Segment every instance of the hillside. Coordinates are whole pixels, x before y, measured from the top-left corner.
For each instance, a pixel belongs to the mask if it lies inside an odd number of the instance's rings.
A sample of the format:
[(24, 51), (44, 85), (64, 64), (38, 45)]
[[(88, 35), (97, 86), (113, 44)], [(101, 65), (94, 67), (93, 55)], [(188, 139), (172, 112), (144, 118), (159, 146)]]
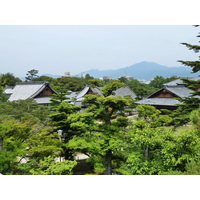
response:
[[(111, 76), (112, 79), (115, 79), (120, 77), (124, 75), (125, 74), (128, 76), (134, 77), (134, 78), (142, 80), (142, 79), (146, 80), (150, 80), (156, 76), (170, 77), (173, 76), (187, 77), (190, 76), (197, 76), (197, 74), (192, 74), (191, 72), (191, 68), (189, 67), (169, 67), (157, 64), (158, 63), (150, 62), (142, 62), (130, 66), (128, 67), (121, 68), (114, 70), (93, 70), (85, 71), (84, 74), (88, 74), (96, 78), (100, 78), (104, 76)], [(80, 73), (79, 76), (84, 73)]]

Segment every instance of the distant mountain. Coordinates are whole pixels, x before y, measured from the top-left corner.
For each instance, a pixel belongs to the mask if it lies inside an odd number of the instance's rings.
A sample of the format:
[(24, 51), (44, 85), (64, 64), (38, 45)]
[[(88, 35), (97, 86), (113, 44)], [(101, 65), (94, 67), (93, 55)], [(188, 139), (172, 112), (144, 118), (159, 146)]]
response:
[[(88, 74), (96, 78), (101, 78), (104, 76), (111, 76), (112, 80), (120, 77), (124, 75), (125, 74), (128, 76), (134, 77), (136, 79), (143, 80), (150, 80), (156, 76), (171, 77), (171, 76), (190, 77), (197, 76), (197, 73), (194, 74), (190, 72), (192, 71), (190, 67), (169, 67), (157, 64), (158, 63), (150, 62), (142, 62), (126, 67), (114, 70), (93, 70), (85, 71), (84, 74)], [(79, 76), (84, 73), (80, 73)]]

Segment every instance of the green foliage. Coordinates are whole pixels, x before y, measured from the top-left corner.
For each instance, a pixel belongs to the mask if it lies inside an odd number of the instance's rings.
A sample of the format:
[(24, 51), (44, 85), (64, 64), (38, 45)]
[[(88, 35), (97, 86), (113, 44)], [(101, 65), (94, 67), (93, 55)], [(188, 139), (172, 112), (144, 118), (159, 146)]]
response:
[(6, 86), (13, 86), (17, 83), (15, 82), (22, 82), (22, 80), (17, 77), (16, 77), (11, 73), (8, 73), (4, 74), (0, 74), (0, 87), (1, 85), (4, 89)]
[(52, 87), (54, 88), (55, 85), (56, 87), (57, 83), (56, 79), (53, 78), (48, 76), (40, 76), (36, 78), (34, 78), (34, 81), (44, 81), (49, 82)]
[[(66, 160), (60, 163), (55, 162), (55, 159), (61, 155), (62, 148), (61, 147), (61, 142), (58, 137), (58, 133), (52, 133), (52, 127), (44, 127), (38, 124), (34, 124), (29, 121), (20, 122), (15, 119), (6, 119), (1, 121), (0, 128), (0, 138), (3, 143), (3, 148), (1, 149), (0, 160), (0, 172), (3, 174), (41, 174), (39, 175), (48, 174), (71, 174), (73, 168), (76, 164), (75, 160), (72, 162)], [(22, 162), (25, 158), (26, 162)]]
[(50, 100), (51, 102), (51, 106), (57, 106), (62, 102), (70, 98), (67, 97), (65, 96), (71, 93), (69, 92), (65, 89), (59, 88), (57, 88), (57, 93), (54, 93), (52, 96)]
[[(81, 134), (76, 136), (68, 142), (67, 146), (72, 149), (86, 153), (90, 156), (89, 160), (93, 163), (95, 168), (96, 172), (108, 174), (112, 174), (112, 168), (116, 168), (117, 163), (116, 160), (120, 160), (123, 156), (122, 149), (126, 144), (126, 127), (129, 125), (128, 120), (125, 116), (125, 109), (132, 104), (132, 100), (129, 98), (116, 97), (106, 96), (118, 87), (122, 87), (120, 82), (111, 82), (111, 84), (105, 86), (103, 89), (105, 96), (91, 95), (87, 95), (83, 103), (88, 106), (84, 113), (80, 113), (77, 118), (73, 115), (69, 116), (80, 121), (75, 123), (75, 126), (79, 127), (82, 132)], [(72, 122), (71, 126), (74, 124)]]
[(114, 80), (112, 81), (108, 84), (103, 87), (102, 92), (105, 97), (109, 96), (113, 94), (113, 90), (114, 91), (119, 88), (121, 87), (125, 87), (125, 84), (117, 80)]
[(175, 76), (170, 77), (166, 78), (165, 78), (161, 76), (158, 76), (154, 77), (154, 78), (149, 84), (149, 86), (159, 89), (163, 87), (163, 84), (170, 82), (174, 80), (179, 79), (179, 77)]
[(199, 108), (196, 110), (192, 111), (191, 116), (190, 114), (190, 119), (197, 129), (200, 130), (200, 108)]
[(152, 121), (150, 124), (151, 127), (157, 127), (166, 126), (170, 125), (173, 120), (170, 116), (166, 115), (160, 115), (154, 120), (156, 121)]
[(119, 81), (124, 83), (127, 84), (128, 83), (128, 79), (124, 76), (121, 77), (117, 79), (119, 80)]
[(39, 71), (34, 69), (33, 69), (29, 71), (28, 71), (25, 78), (26, 78), (26, 81), (34, 81), (34, 79), (38, 78), (38, 75), (37, 75)]
[(85, 83), (84, 79), (83, 79), (76, 77), (60, 77), (56, 79), (57, 84), (56, 84), (54, 88), (55, 88), (55, 90), (62, 88), (60, 89), (62, 89), (74, 91), (79, 91), (83, 89), (85, 84), (84, 81)]
[(140, 105), (136, 107), (136, 109), (138, 112), (138, 116), (143, 118), (148, 122), (149, 122), (155, 119), (161, 112), (159, 110), (152, 106), (148, 105)]
[(92, 87), (98, 87), (103, 85), (103, 81), (102, 81), (99, 79), (91, 79), (90, 78), (89, 83)]
[(170, 115), (173, 119), (175, 126), (180, 126), (186, 124), (190, 121), (190, 113), (194, 110), (198, 109), (199, 107), (200, 100), (198, 98), (190, 97), (185, 97), (183, 98), (179, 98), (178, 100), (183, 103), (179, 104), (179, 105), (178, 109), (174, 110)]
[(199, 148), (200, 142), (197, 134), (195, 131), (191, 131), (183, 132), (177, 135), (171, 130), (166, 128), (149, 128), (146, 127), (142, 129), (136, 128), (129, 132), (128, 135), (130, 137), (129, 141), (129, 145), (124, 150), (124, 152), (127, 156), (126, 161), (121, 163), (121, 164), (117, 171), (123, 174), (142, 175), (164, 174), (168, 174), (174, 171), (183, 172), (187, 172), (187, 164), (194, 159), (198, 159), (200, 153)]
[(55, 108), (53, 108), (54, 110), (55, 111), (50, 114), (50, 117), (52, 125), (56, 126), (57, 131), (58, 130), (60, 129), (68, 135), (68, 138), (71, 138), (75, 133), (72, 132), (70, 127), (70, 123), (69, 119), (68, 119), (71, 114), (77, 113), (80, 109), (80, 107), (74, 105), (69, 103), (70, 102), (63, 101)]
[(11, 116), (16, 119), (19, 120), (25, 120), (27, 119), (36, 123), (37, 121), (37, 123), (41, 122), (41, 123), (45, 124), (49, 121), (48, 116), (49, 112), (46, 106), (39, 105), (32, 99), (26, 99), (28, 100), (23, 100), (8, 102), (4, 102), (0, 103), (0, 114), (6, 116)]
[(85, 77), (86, 80), (89, 81), (95, 78), (93, 77), (88, 74), (86, 74)]
[[(199, 89), (200, 87), (200, 82), (198, 79), (197, 81), (186, 79), (182, 79), (187, 85), (187, 87), (195, 91), (191, 95), (191, 97), (189, 97), (181, 99), (179, 100), (183, 103), (179, 106), (179, 109), (174, 113), (175, 117), (175, 120), (178, 121), (178, 125), (181, 125), (185, 123), (189, 122), (189, 115), (191, 112), (199, 107), (200, 102), (199, 98), (195, 98), (195, 95), (200, 95)], [(192, 68), (192, 72), (194, 73), (200, 71), (200, 62), (199, 60), (195, 61), (185, 61), (179, 60), (182, 64), (188, 66)], [(186, 43), (181, 43), (184, 45), (190, 50), (192, 50), (196, 53), (198, 53), (200, 49), (200, 46), (198, 45), (193, 45)], [(199, 36), (200, 35), (196, 36), (199, 37)]]
[[(78, 112), (80, 109), (80, 107), (74, 105), (69, 103), (70, 102), (63, 101), (58, 105), (53, 107), (52, 109), (53, 109), (49, 116), (50, 118), (50, 124), (54, 126), (54, 128), (53, 128), (55, 131), (62, 130), (62, 132), (63, 142), (66, 143), (76, 135), (80, 133), (82, 124), (80, 121), (74, 121), (70, 115), (77, 117), (78, 115), (77, 111)], [(66, 160), (67, 159), (73, 159), (73, 152), (70, 150), (64, 144), (62, 145), (63, 149), (63, 153), (62, 156), (64, 156)]]
[(3, 90), (4, 92), (3, 87), (0, 86), (0, 104), (2, 102), (6, 102), (8, 99), (7, 95), (3, 92)]
[(55, 162), (55, 159), (53, 157), (49, 156), (47, 157), (45, 157), (44, 160), (40, 160), (38, 164), (37, 168), (34, 168), (30, 170), (30, 173), (33, 175), (69, 175), (73, 174), (73, 169), (77, 164), (77, 162), (75, 161), (71, 161), (65, 160), (61, 162)]
[(137, 99), (141, 99), (155, 92), (157, 89), (148, 84), (140, 83), (137, 79), (133, 79), (126, 82), (126, 83), (135, 94), (136, 94), (137, 98)]
[[(180, 60), (177, 62), (180, 62), (184, 65), (188, 66), (192, 68), (193, 73), (200, 71), (200, 62), (199, 60), (195, 61), (184, 61)], [(180, 43), (186, 46), (189, 50), (192, 50), (196, 53), (198, 53), (200, 49), (200, 46), (198, 45), (193, 45), (186, 43)], [(198, 37), (200, 36), (200, 32), (197, 36)]]

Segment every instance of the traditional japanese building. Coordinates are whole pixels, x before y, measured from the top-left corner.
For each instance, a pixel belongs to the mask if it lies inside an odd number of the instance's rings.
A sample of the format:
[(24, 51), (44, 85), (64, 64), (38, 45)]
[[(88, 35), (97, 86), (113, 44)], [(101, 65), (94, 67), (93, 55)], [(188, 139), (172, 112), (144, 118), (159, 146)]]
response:
[(8, 101), (26, 100), (27, 99), (33, 98), (39, 104), (44, 105), (48, 105), (50, 102), (50, 98), (53, 97), (51, 96), (57, 92), (49, 85), (49, 82), (43, 81), (31, 81), (29, 82), (17, 82), (15, 86), (11, 87), (6, 87), (4, 91), (5, 94), (9, 97)]
[[(93, 87), (89, 86), (86, 86), (81, 92), (76, 95), (78, 96), (75, 96), (76, 100), (75, 99), (74, 104), (78, 106), (82, 106), (82, 102), (85, 98), (85, 95), (91, 94), (98, 95), (103, 95), (101, 90), (102, 88)], [(130, 96), (134, 101), (136, 97), (136, 94), (127, 86), (125, 87), (121, 87), (115, 90), (111, 96), (115, 96), (113, 97), (119, 96), (123, 97), (128, 96)]]
[[(150, 96), (145, 99), (135, 102), (137, 104), (141, 104), (150, 105), (154, 106), (159, 109), (168, 109), (172, 110), (176, 109), (181, 102), (175, 98), (177, 98), (190, 97), (192, 92), (194, 92), (194, 91), (186, 87), (186, 83), (179, 79), (172, 81), (163, 85), (163, 88), (150, 95)], [(196, 77), (189, 78), (187, 79), (194, 80), (200, 80), (200, 76)], [(198, 98), (200, 98), (199, 96), (195, 96)]]

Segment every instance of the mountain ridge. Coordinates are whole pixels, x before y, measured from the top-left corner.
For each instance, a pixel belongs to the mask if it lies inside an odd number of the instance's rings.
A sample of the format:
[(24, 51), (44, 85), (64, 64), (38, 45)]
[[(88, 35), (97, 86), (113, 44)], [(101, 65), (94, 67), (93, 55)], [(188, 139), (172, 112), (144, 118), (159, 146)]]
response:
[(101, 78), (104, 76), (111, 76), (112, 79), (115, 79), (121, 77), (125, 74), (127, 75), (125, 76), (130, 76), (136, 79), (145, 80), (150, 80), (157, 76), (169, 77), (174, 76), (186, 77), (191, 76), (196, 76), (197, 73), (191, 73), (192, 71), (190, 67), (181, 66), (179, 67), (170, 67), (158, 64), (154, 62), (150, 62), (145, 61), (138, 63), (137, 63), (127, 67), (111, 70), (101, 70), (93, 69), (77, 74), (79, 76), (84, 73), (94, 77), (95, 78)]

